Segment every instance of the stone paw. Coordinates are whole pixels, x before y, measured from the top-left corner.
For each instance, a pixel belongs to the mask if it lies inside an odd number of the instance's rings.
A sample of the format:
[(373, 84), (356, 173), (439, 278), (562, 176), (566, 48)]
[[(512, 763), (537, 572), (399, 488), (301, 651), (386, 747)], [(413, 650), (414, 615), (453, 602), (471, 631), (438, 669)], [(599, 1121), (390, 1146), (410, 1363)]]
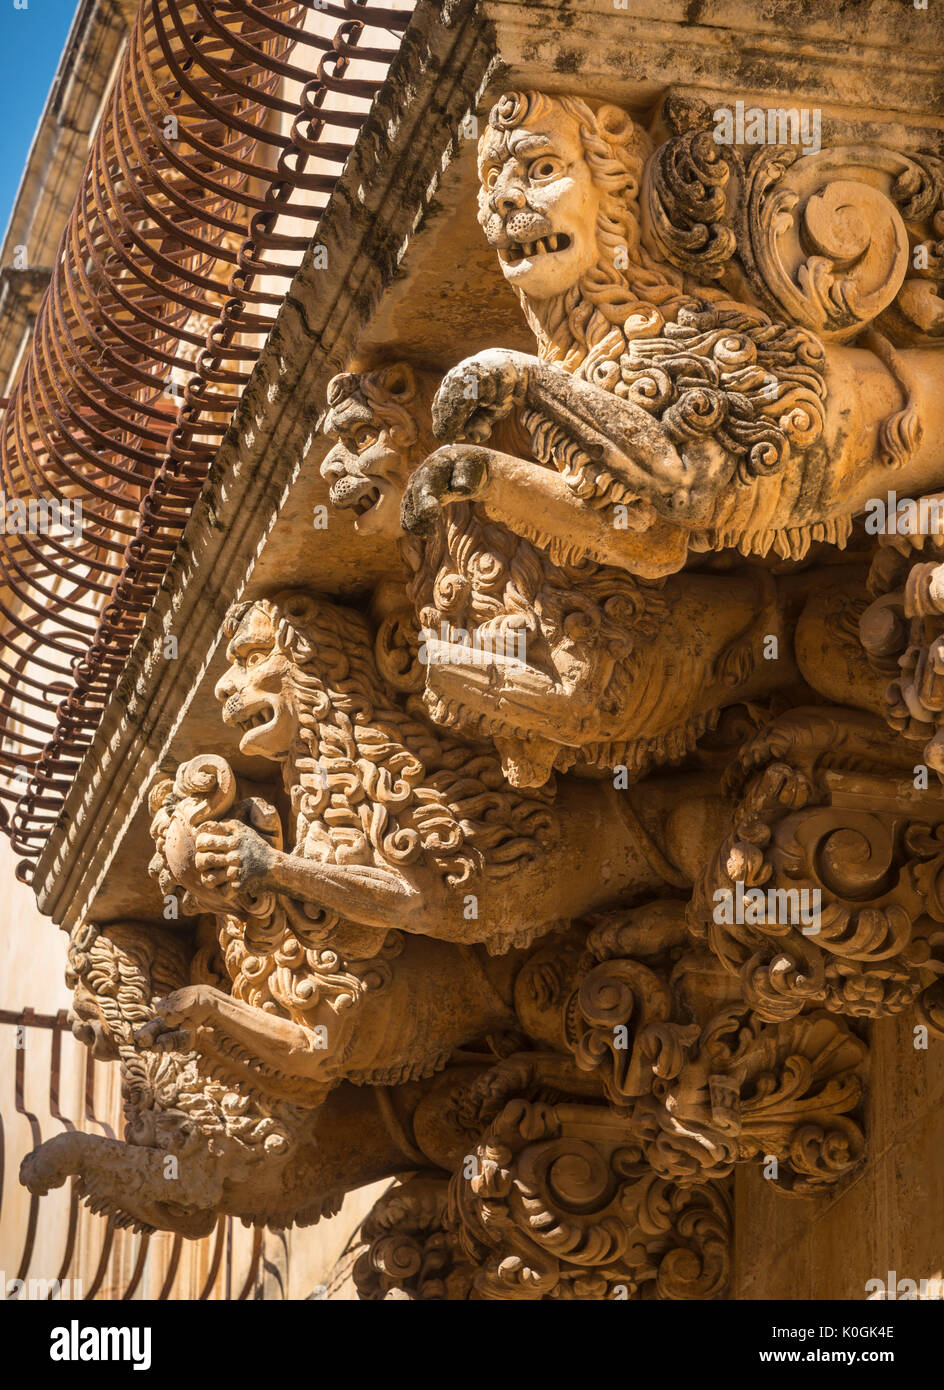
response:
[(464, 445), (448, 445), (434, 452), (413, 474), (405, 490), (401, 506), (401, 522), (405, 530), (420, 535), (426, 535), (431, 531), (443, 505), (455, 501), (471, 499), (480, 495), (487, 479), (487, 451)]

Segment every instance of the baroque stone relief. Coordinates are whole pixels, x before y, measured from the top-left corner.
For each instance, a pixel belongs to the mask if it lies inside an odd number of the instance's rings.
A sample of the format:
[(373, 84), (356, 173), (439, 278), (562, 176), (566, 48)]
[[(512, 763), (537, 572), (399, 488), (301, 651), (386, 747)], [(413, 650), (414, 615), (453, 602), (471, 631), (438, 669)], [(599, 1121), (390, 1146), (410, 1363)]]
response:
[(700, 102), (672, 100), (662, 114), (661, 142), (615, 105), (521, 91), (495, 103), (479, 147), (479, 222), (536, 338), (533, 356), (495, 344), (440, 377), (419, 363), (391, 360), (331, 380), (323, 422), (332, 525), (349, 526), (365, 547), (395, 541), (399, 563), (358, 605), (291, 588), (231, 608), (223, 630), (227, 668), (216, 689), (222, 718), (260, 774), (248, 785), (213, 747), (155, 782), (151, 800), (155, 893), (178, 900), (186, 931), (140, 922), (82, 925), (69, 945), (77, 1035), (123, 1068), (125, 1142), (70, 1132), (27, 1157), (22, 1178), (36, 1192), (76, 1177), (86, 1201), (130, 1224), (203, 1235), (221, 1212), (276, 1226), (320, 1220), (354, 1187), (395, 1179), (366, 1222), (354, 1280), (363, 1299), (717, 1298), (727, 1293), (735, 1167), (756, 1164), (784, 1199), (813, 1201), (850, 1177), (867, 1151), (869, 1022), (908, 1013), (931, 1040), (944, 1038), (944, 781), (939, 528), (929, 538), (867, 533), (860, 518), (874, 496), (931, 494), (944, 483), (940, 381), (941, 161), (849, 140), (811, 152), (718, 144)]
[[(459, 364), (444, 380), (433, 406), (434, 432), (452, 443), (412, 477), (404, 516), (406, 527), (421, 530), (438, 509), (458, 497), (486, 496), (508, 525), (564, 556), (589, 556), (645, 577), (679, 570), (690, 553), (734, 548), (743, 553), (802, 559), (814, 542), (846, 543), (853, 520), (894, 469), (898, 489), (928, 490), (941, 470), (939, 360), (924, 348), (897, 349), (875, 329), (875, 352), (828, 342), (797, 322), (774, 319), (755, 303), (720, 289), (716, 256), (698, 279), (677, 269), (644, 232), (639, 204), (651, 145), (642, 129), (617, 107), (515, 92), (494, 107), (481, 146), (479, 220), (537, 337), (537, 356), (493, 349)], [(806, 196), (803, 216), (815, 219), (823, 244), (853, 222), (853, 209), (834, 191)], [(531, 462), (483, 447), (494, 421), (520, 409), (535, 459)], [(884, 247), (876, 206), (905, 227), (892, 201), (862, 180), (855, 237)], [(807, 263), (795, 272), (810, 293), (879, 311), (884, 297), (854, 294), (844, 281), (826, 291)], [(908, 209), (927, 220), (935, 210), (940, 184)], [(787, 204), (794, 216), (802, 197), (796, 192), (771, 216), (779, 232)], [(900, 254), (886, 273), (900, 284), (905, 268)], [(857, 271), (874, 260), (850, 246)], [(626, 526), (614, 526), (613, 507), (627, 508)], [(660, 199), (670, 218), (676, 212), (667, 186)], [(860, 151), (869, 171), (882, 152)], [(744, 213), (755, 229), (758, 212)]]

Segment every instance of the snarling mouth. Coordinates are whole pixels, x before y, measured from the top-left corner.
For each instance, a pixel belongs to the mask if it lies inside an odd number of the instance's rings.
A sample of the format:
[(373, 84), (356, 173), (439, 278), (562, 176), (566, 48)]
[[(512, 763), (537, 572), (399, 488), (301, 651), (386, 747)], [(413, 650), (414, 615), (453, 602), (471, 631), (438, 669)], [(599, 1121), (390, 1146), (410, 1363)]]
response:
[(234, 721), (238, 729), (243, 733), (247, 733), (253, 729), (262, 727), (272, 722), (275, 717), (274, 711), (270, 706), (266, 705), (252, 713)]
[(565, 233), (560, 233), (540, 238), (531, 243), (512, 242), (509, 246), (500, 252), (501, 257), (510, 264), (515, 264), (525, 259), (533, 259), (540, 255), (556, 253), (568, 249), (571, 244), (571, 237)]
[(380, 499), (381, 491), (379, 487), (373, 486), (357, 500), (353, 505), (355, 516), (360, 517), (373, 508)]
[(330, 500), (335, 508), (353, 511), (355, 517), (360, 518), (373, 509), (381, 499), (382, 490), (378, 485), (366, 484), (362, 479), (343, 478), (330, 489)]

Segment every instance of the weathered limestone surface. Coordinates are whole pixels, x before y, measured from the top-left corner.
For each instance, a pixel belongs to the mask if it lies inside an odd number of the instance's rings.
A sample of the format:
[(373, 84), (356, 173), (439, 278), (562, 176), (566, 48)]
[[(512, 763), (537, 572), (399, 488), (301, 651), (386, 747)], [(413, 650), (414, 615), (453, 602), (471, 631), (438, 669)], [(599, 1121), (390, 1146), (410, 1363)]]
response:
[[(27, 1157), (22, 1180), (39, 1193), (74, 1177), (89, 1200), (140, 1226), (203, 1236), (222, 1212), (278, 1228), (316, 1222), (369, 1182), (400, 1179), (371, 1210), (353, 1277), (364, 1299), (857, 1298), (890, 1270), (916, 1281), (939, 1273), (939, 1121), (944, 1025), (943, 509), (917, 506), (944, 489), (943, 158), (930, 77), (943, 45), (939, 20), (886, 7), (747, 20), (739, 6), (547, 6), (422, 6), (319, 232), (329, 270), (301, 270), (112, 709), (38, 874), (41, 901), (70, 929), (69, 964), (82, 1040), (121, 1065), (126, 1138), (64, 1134)], [(161, 656), (164, 635), (180, 636), (175, 672)]]
[(868, 1279), (880, 1278), (887, 1283), (889, 1270), (913, 1280), (939, 1280), (942, 1272), (940, 1227), (936, 1217), (943, 1199), (941, 1162), (943, 1079), (940, 1047), (916, 1052), (910, 1018), (878, 1020), (870, 1030), (870, 1077), (866, 1124), (869, 1142), (865, 1160), (847, 1187), (803, 1205), (780, 1202), (755, 1169), (739, 1169), (736, 1186), (736, 1209), (745, 1218), (735, 1223), (732, 1297), (744, 1299), (788, 1299), (813, 1298), (862, 1300)]

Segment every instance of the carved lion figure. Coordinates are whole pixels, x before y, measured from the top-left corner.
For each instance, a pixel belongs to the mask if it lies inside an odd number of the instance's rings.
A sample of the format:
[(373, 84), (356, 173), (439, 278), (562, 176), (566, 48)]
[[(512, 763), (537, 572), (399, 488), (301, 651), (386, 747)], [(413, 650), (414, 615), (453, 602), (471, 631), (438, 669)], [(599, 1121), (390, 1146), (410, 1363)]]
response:
[[(325, 430), (337, 440), (321, 466), (335, 508), (354, 511), (354, 526), (400, 541), (403, 575), (374, 599), (381, 619), (375, 649), (383, 674), (394, 687), (407, 692), (421, 689), (426, 710), (438, 725), (493, 740), (507, 778), (516, 786), (541, 786), (555, 770), (624, 768), (634, 781), (655, 766), (685, 756), (728, 704), (757, 699), (796, 678), (781, 596), (767, 576), (690, 574), (644, 582), (617, 568), (585, 560), (556, 563), (549, 554), (490, 517), (489, 503), (456, 503), (423, 544), (399, 531), (398, 497), (434, 442), (427, 421), (432, 392), (425, 375), (400, 362), (373, 372), (342, 374), (329, 383)], [(774, 638), (779, 660), (764, 660), (764, 642)]]
[[(230, 666), (216, 688), (225, 722), (240, 731), (240, 752), (279, 764), (294, 821), (290, 834), (272, 828), (277, 811), (254, 798), (237, 804), (232, 772), (213, 754), (193, 760), (153, 794), (155, 864), (162, 891), (185, 893), (185, 911), (215, 912), (230, 993), (202, 985), (170, 994), (138, 1036), (143, 1045), (189, 1046), (195, 1028), (236, 1042), (277, 1076), (309, 1079), (312, 1095), (345, 1079), (377, 1085), (429, 1075), (444, 1064), (453, 1049), (510, 1023), (501, 965), (488, 966), (488, 953), (501, 955), (618, 896), (691, 882), (692, 835), (687, 824), (675, 831), (659, 808), (675, 804), (675, 788), (652, 785), (646, 826), (611, 785), (573, 784), (526, 797), (505, 784), (496, 756), (435, 733), (391, 699), (378, 678), (368, 626), (359, 614), (296, 591), (233, 607), (225, 625)], [(725, 808), (693, 779), (689, 787), (700, 836), (721, 820)], [(562, 882), (550, 869), (562, 862), (572, 870)]]
[[(446, 375), (433, 407), (434, 432), (449, 443), (415, 473), (404, 503), (404, 525), (422, 533), (445, 503), (480, 498), (516, 532), (571, 558), (577, 553), (649, 577), (679, 570), (691, 552), (737, 547), (742, 553), (802, 558), (816, 540), (843, 546), (868, 499), (885, 490), (890, 469), (900, 490), (926, 490), (944, 467), (944, 395), (939, 391), (940, 359), (934, 349), (897, 352), (875, 331), (867, 338), (872, 351), (822, 340), (807, 328), (779, 321), (717, 286), (696, 282), (671, 266), (641, 217), (640, 192), (651, 167), (651, 143), (627, 113), (603, 102), (529, 92), (507, 94), (494, 107), (480, 145), (480, 222), (537, 337), (537, 356), (496, 349), (468, 358)], [(496, 422), (517, 409), (528, 429), (534, 461), (481, 447)], [(864, 327), (890, 296), (861, 298), (862, 313), (843, 318), (843, 332)], [(854, 290), (809, 268), (808, 281), (855, 303)], [(839, 217), (834, 186), (806, 216)], [(908, 243), (903, 221), (886, 198), (896, 235)], [(891, 273), (902, 279), (907, 258), (897, 245)]]
[(102, 1059), (120, 1060), (125, 1123), (123, 1141), (73, 1129), (47, 1140), (22, 1161), (21, 1182), (39, 1195), (75, 1176), (78, 1193), (93, 1211), (111, 1215), (119, 1226), (171, 1230), (193, 1239), (210, 1233), (221, 1211), (277, 1226), (296, 1221), (304, 1225), (336, 1210), (343, 1192), (340, 1161), (327, 1134), (316, 1139), (314, 1113), (307, 1105), (267, 1092), (267, 1077), (248, 1068), (233, 1048), (207, 1056), (193, 1048), (171, 1051), (138, 1050), (134, 1036), (154, 1018), (155, 996), (196, 986), (189, 982), (214, 978), (209, 964), (212, 948), (199, 929), (194, 944), (186, 935), (139, 922), (119, 922), (103, 927), (83, 921), (70, 937), (68, 979), (75, 991), (73, 1031)]
[[(23, 1159), (19, 1178), (38, 1196), (74, 1177), (76, 1192), (93, 1211), (112, 1216), (116, 1224), (142, 1230), (169, 1230), (193, 1239), (210, 1233), (222, 1213), (272, 1228), (310, 1224), (337, 1211), (345, 1192), (404, 1171), (452, 1164), (457, 1141), (443, 1124), (422, 1126), (423, 1143), (412, 1137), (416, 1108), (435, 1103), (437, 1091), (478, 1075), (483, 1066), (458, 1068), (388, 1092), (385, 1085), (338, 1085), (328, 1094), (304, 1076), (291, 1076), (240, 1045), (238, 1038), (205, 1028), (157, 1038), (171, 1000), (191, 998), (217, 978), (216, 946), (205, 929), (211, 919), (201, 919), (193, 935), (144, 922), (80, 923), (69, 943), (69, 979), (75, 991), (75, 1032), (104, 1059), (120, 1061), (124, 1119), (124, 1140), (71, 1129), (45, 1141)], [(515, 962), (512, 953), (501, 961), (508, 996)], [(396, 1002), (401, 1018), (416, 1022), (407, 995)], [(466, 990), (475, 995), (475, 969), (466, 972)], [(428, 993), (443, 986), (433, 969)], [(434, 1022), (428, 1015), (419, 1022), (431, 1034)], [(440, 994), (439, 1000), (447, 1009), (456, 1002)], [(224, 978), (214, 992), (226, 999)], [(396, 1030), (385, 1039), (395, 1048)]]

